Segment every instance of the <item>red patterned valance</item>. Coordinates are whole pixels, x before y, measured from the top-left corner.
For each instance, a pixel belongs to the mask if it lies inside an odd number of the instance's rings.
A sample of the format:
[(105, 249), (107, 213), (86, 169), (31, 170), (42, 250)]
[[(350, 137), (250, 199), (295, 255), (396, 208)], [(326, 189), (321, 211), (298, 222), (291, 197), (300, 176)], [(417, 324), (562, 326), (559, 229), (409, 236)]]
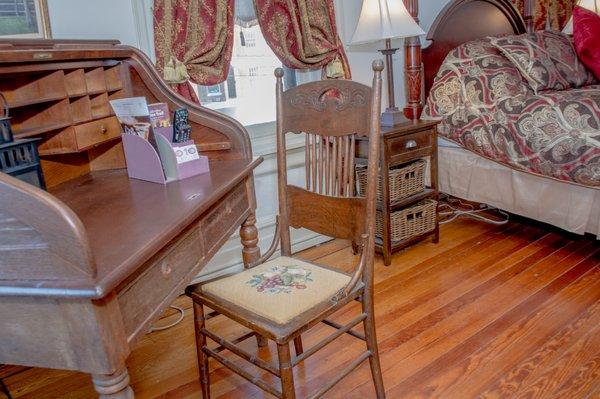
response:
[(525, 2), (533, 2), (532, 13), (533, 21), (535, 30), (544, 30), (547, 26), (551, 29), (556, 30), (561, 30), (564, 28), (571, 16), (573, 8), (578, 0), (512, 0), (514, 5), (518, 9), (522, 16), (526, 16), (525, 9)]

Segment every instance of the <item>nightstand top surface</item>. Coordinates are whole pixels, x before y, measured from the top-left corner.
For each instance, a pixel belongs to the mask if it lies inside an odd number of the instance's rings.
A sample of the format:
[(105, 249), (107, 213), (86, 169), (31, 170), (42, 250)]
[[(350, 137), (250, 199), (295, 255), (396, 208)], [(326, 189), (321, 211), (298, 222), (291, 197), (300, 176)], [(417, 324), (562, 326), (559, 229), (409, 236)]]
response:
[(440, 121), (430, 120), (418, 120), (416, 121), (412, 121), (391, 127), (383, 126), (381, 127), (381, 131), (382, 135), (395, 134), (412, 133), (416, 131), (426, 130), (438, 124)]

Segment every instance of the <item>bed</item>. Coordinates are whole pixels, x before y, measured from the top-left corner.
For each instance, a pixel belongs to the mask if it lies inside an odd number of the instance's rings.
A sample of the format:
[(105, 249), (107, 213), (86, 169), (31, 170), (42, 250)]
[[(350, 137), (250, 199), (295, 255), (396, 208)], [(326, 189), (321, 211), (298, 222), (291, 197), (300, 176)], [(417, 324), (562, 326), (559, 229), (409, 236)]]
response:
[[(449, 127), (449, 121), (441, 119), (439, 149), (439, 182), (441, 191), (456, 197), (486, 204), (523, 216), (544, 222), (578, 234), (590, 233), (600, 238), (600, 181), (598, 177), (600, 165), (600, 132), (597, 127), (600, 120), (600, 86), (591, 80), (576, 89), (563, 92), (524, 92), (518, 81), (511, 82), (512, 72), (507, 71), (508, 79), (502, 79), (502, 93), (507, 97), (501, 114), (505, 120), (498, 118), (498, 113), (483, 111), (476, 118), (471, 115), (464, 117), (463, 129), (486, 130), (486, 134), (459, 135)], [(451, 94), (445, 95), (430, 93), (436, 76), (448, 67), (443, 60), (491, 51), (490, 38), (524, 34), (533, 29), (533, 1), (526, 0), (522, 7), (525, 11), (523, 16), (508, 0), (452, 0), (440, 13), (428, 33), (427, 38), (431, 43), (422, 53), (426, 105), (422, 118), (428, 119), (441, 117), (430, 109), (435, 99), (437, 107), (444, 100), (450, 108), (454, 100)], [(570, 154), (555, 148), (542, 152), (534, 137), (525, 144), (505, 139), (513, 126), (528, 126), (527, 117), (543, 121), (554, 117), (542, 111), (535, 113), (532, 109), (542, 110), (551, 106), (559, 110), (560, 118), (587, 122), (571, 132), (579, 142), (577, 149)], [(481, 64), (468, 66), (478, 77), (486, 72)], [(489, 137), (501, 136), (501, 140), (481, 145)], [(494, 68), (509, 68), (501, 62), (492, 61)], [(578, 115), (576, 110), (587, 109), (589, 115)], [(408, 93), (415, 91), (413, 86)], [(486, 66), (491, 62), (486, 59)]]

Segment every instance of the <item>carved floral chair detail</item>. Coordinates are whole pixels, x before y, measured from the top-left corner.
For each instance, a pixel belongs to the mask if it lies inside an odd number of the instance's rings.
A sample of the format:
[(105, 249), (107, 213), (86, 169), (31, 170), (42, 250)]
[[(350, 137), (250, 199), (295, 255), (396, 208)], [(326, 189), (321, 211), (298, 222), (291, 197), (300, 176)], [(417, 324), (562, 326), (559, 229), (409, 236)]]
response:
[[(377, 397), (384, 398), (384, 391), (375, 332), (373, 302), (374, 235), (377, 172), (379, 160), (381, 81), (382, 61), (374, 61), (373, 88), (347, 80), (330, 80), (308, 83), (283, 92), (283, 69), (276, 69), (277, 121), (277, 143), (279, 214), (275, 238), (270, 248), (259, 260), (248, 265), (245, 271), (188, 287), (187, 293), (194, 301), (197, 348), (203, 398), (210, 397), (208, 360), (210, 356), (260, 388), (280, 398), (296, 398), (292, 368), (343, 334), (348, 334), (366, 342), (367, 349), (325, 386), (310, 396), (320, 397), (365, 360), (369, 359)], [(289, 227), (310, 229), (327, 236), (351, 240), (360, 245), (360, 259), (352, 274), (292, 257)], [(249, 334), (234, 341), (225, 340), (206, 328), (204, 305), (215, 311), (209, 315), (224, 315), (251, 330), (257, 335), (274, 341), (277, 346), (278, 366), (273, 365), (236, 346), (242, 340), (253, 335)], [(287, 184), (286, 137), (287, 133), (306, 132), (306, 188)], [(369, 137), (368, 185), (366, 197), (354, 197), (354, 156), (355, 134)], [(281, 379), (281, 390), (254, 376), (221, 354), (226, 349)], [(321, 322), (337, 329), (334, 333), (304, 352), (300, 334)], [(362, 312), (346, 325), (341, 325), (326, 318), (354, 300), (360, 300)], [(207, 337), (219, 345), (215, 350), (207, 347)], [(364, 325), (364, 334), (351, 329), (360, 323)], [(279, 247), (281, 251), (281, 257), (269, 260)], [(295, 349), (293, 357), (290, 348), (291, 340)]]

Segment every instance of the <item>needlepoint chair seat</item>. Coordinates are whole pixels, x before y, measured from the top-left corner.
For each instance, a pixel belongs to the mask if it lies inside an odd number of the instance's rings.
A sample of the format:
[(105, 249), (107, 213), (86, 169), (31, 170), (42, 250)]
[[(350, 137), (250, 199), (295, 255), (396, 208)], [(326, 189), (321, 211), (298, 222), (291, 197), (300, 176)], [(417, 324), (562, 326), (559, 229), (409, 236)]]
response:
[(222, 300), (253, 313), (277, 324), (282, 325), (287, 323), (294, 318), (320, 305), (326, 307), (333, 304), (332, 298), (343, 288), (347, 285), (352, 277), (347, 274), (290, 257), (280, 257), (237, 274), (215, 280), (200, 286), (200, 293), (212, 298)]
[(242, 324), (251, 319), (254, 326), (259, 326), (267, 338), (278, 342), (282, 342), (306, 329), (307, 319), (320, 321), (333, 311), (337, 310), (341, 304), (354, 300), (362, 294), (364, 286), (361, 282), (345, 297), (337, 301), (335, 297), (351, 281), (351, 276), (343, 272), (295, 258), (282, 256), (242, 272), (195, 285), (187, 289), (187, 295), (211, 308), (228, 314), (230, 318)]

